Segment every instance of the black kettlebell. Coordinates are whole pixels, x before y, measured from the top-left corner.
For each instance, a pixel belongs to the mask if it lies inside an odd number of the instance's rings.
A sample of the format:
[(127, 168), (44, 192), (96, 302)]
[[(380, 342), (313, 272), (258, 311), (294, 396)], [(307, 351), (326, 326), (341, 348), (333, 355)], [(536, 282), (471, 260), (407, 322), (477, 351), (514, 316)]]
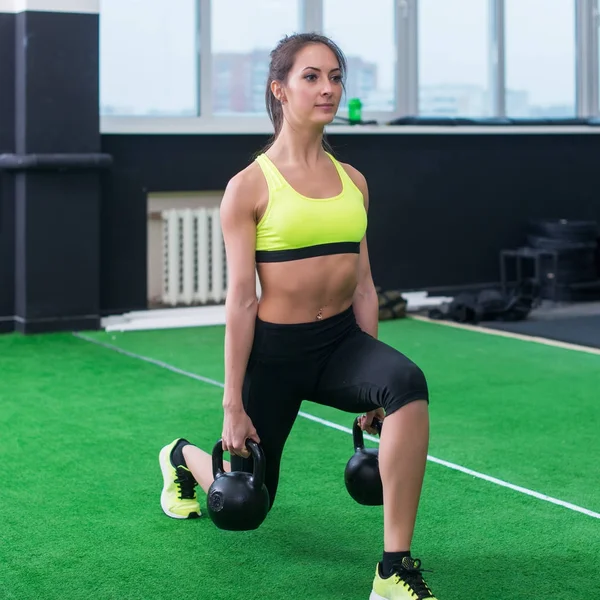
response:
[[(359, 424), (359, 416), (354, 420), (353, 431), (353, 437), (355, 453), (348, 462), (345, 469), (345, 483), (350, 496), (359, 504), (371, 506), (378, 506), (383, 504), (383, 490), (378, 461), (378, 448), (365, 449), (364, 444), (363, 432)], [(381, 435), (382, 422), (374, 418), (373, 425)]]
[(214, 480), (208, 491), (207, 500), (208, 514), (217, 527), (225, 530), (244, 531), (257, 529), (265, 519), (269, 510), (270, 500), (268, 491), (264, 483), (265, 473), (265, 458), (264, 453), (260, 445), (251, 440), (246, 440), (246, 446), (252, 455), (254, 464), (253, 473), (239, 472), (225, 472), (223, 465), (223, 453), (222, 440), (218, 440), (213, 449), (212, 458)]

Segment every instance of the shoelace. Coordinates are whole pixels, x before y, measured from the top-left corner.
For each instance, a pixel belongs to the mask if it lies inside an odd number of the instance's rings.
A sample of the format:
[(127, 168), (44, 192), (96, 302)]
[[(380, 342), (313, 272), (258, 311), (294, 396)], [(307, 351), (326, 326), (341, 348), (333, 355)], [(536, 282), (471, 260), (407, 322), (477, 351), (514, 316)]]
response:
[(173, 481), (178, 484), (180, 495), (180, 499), (194, 499), (195, 495), (194, 486), (195, 488), (196, 483), (191, 473), (180, 467), (176, 469), (177, 478)]
[(413, 559), (409, 557), (405, 557), (400, 564), (394, 564), (394, 572), (398, 574), (400, 578), (410, 586), (411, 590), (416, 596), (416, 600), (424, 600), (428, 598), (433, 598), (433, 594), (425, 582), (422, 575), (423, 572), (432, 572), (421, 568), (421, 563), (420, 559)]

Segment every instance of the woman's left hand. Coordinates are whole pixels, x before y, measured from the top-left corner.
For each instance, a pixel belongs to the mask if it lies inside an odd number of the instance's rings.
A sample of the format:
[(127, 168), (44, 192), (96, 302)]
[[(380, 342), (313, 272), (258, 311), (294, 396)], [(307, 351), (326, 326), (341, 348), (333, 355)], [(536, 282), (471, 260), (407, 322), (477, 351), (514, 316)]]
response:
[(372, 423), (375, 418), (382, 422), (384, 421), (385, 415), (383, 408), (379, 408), (368, 412), (364, 415), (360, 417), (359, 423), (362, 430), (368, 433), (373, 435), (377, 435), (378, 431), (372, 426)]

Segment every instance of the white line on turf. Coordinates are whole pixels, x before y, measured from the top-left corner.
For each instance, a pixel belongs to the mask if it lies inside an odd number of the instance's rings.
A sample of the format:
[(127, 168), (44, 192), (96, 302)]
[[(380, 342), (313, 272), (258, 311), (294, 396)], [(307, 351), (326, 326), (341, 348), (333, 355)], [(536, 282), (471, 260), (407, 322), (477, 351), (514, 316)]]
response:
[[(504, 481), (499, 479), (435, 457), (428, 455), (429, 461), (463, 473), (538, 499), (542, 500), (600, 520), (600, 514), (579, 506)], [(218, 381), (195, 374), (178, 368), (165, 362), (128, 351), (117, 346), (100, 341), (80, 333), (72, 334), (79, 339), (105, 348), (135, 359), (140, 360), (189, 378), (223, 388), (224, 384)], [(299, 416), (345, 433), (352, 434), (352, 429), (301, 411)], [(379, 438), (367, 434), (363, 437), (379, 444)]]
[(431, 319), (427, 317), (418, 315), (413, 315), (408, 318), (415, 320), (445, 326), (501, 337), (516, 339), (522, 341), (534, 343), (570, 350), (597, 355), (600, 355), (600, 348), (589, 347), (565, 342), (523, 334), (520, 334), (502, 330), (498, 330), (476, 325), (472, 325), (450, 321)]

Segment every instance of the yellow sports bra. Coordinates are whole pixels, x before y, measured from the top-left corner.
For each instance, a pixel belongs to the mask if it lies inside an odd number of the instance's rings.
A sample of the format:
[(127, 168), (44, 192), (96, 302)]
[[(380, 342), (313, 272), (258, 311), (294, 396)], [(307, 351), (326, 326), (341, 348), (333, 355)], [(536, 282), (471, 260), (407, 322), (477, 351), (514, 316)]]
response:
[(366, 233), (367, 219), (363, 195), (342, 166), (331, 154), (327, 153), (335, 166), (342, 182), (342, 190), (340, 194), (331, 198), (319, 199), (308, 198), (295, 191), (285, 179), (269, 158), (264, 154), (259, 155), (256, 160), (262, 170), (268, 185), (269, 197), (266, 211), (258, 223), (256, 235), (256, 262), (281, 262), (334, 254), (351, 253), (359, 253), (361, 241)]

